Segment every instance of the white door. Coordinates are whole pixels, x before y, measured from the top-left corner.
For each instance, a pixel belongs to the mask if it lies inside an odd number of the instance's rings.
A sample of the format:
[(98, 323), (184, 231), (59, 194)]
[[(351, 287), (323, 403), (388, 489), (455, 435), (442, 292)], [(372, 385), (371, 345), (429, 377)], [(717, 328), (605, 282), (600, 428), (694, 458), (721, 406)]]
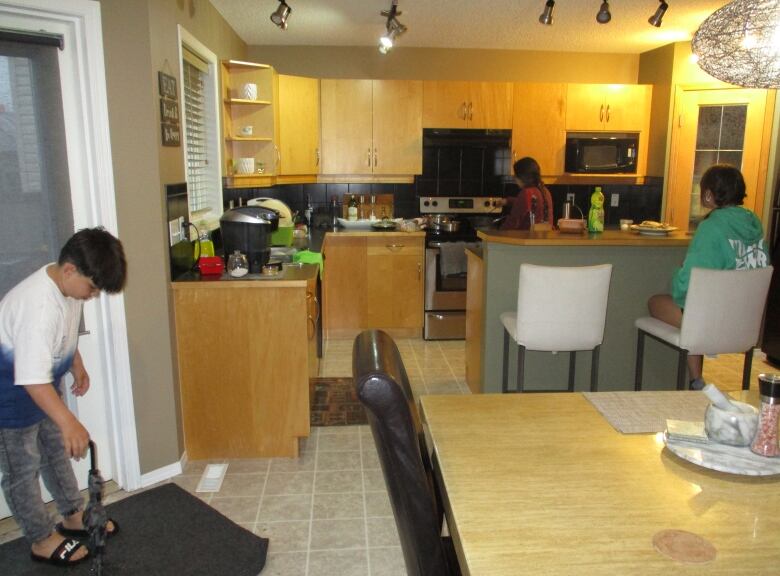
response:
[[(14, 32), (3, 34), (0, 44), (0, 192), (3, 209), (0, 213), (0, 298), (12, 286), (37, 268), (56, 259), (61, 245), (77, 229), (102, 225), (115, 233), (115, 208), (113, 221), (107, 222), (105, 200), (97, 184), (102, 179), (98, 173), (106, 164), (95, 161), (89, 154), (94, 144), (85, 126), (95, 119), (87, 117), (90, 86), (85, 76), (83, 40), (77, 15), (80, 11), (96, 11), (95, 3), (82, 0), (59, 0), (57, 17), (49, 17), (45, 3), (38, 0), (17, 0), (17, 6), (0, 6), (0, 29)], [(116, 439), (112, 437), (111, 406), (107, 399), (115, 382), (107, 366), (114, 361), (116, 333), (112, 335), (112, 311), (116, 305), (109, 296), (103, 295), (84, 304), (84, 330), (79, 340), (79, 349), (93, 384), (86, 396), (77, 399), (68, 393), (71, 380), (64, 383), (67, 404), (85, 426), (98, 447), (99, 467), (105, 480), (113, 478), (115, 457), (112, 452)], [(89, 458), (73, 463), (81, 489), (86, 488)], [(31, 31), (46, 36), (31, 42), (21, 42), (17, 35), (21, 31)], [(11, 514), (4, 499), (0, 493), (0, 518)], [(58, 38), (62, 39), (62, 46), (50, 45)]]

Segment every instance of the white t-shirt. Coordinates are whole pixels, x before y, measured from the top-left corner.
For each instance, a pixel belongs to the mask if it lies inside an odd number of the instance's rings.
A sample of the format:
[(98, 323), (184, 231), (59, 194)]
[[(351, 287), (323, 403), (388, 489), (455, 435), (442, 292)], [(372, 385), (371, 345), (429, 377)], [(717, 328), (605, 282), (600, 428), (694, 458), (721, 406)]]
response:
[(15, 385), (43, 384), (57, 381), (70, 367), (77, 348), (78, 332), (83, 302), (63, 295), (55, 283), (46, 272), (47, 265), (32, 274), (8, 292), (0, 303), (0, 347), (3, 357), (8, 357), (8, 352), (12, 352)]

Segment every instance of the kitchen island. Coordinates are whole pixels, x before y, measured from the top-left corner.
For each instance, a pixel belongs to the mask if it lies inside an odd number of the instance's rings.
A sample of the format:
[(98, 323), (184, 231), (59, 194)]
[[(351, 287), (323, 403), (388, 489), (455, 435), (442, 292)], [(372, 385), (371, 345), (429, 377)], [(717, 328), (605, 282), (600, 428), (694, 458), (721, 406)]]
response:
[[(599, 361), (599, 390), (633, 390), (636, 337), (635, 318), (648, 315), (646, 303), (651, 294), (669, 292), (672, 273), (683, 261), (691, 236), (680, 231), (665, 236), (644, 236), (628, 231), (608, 230), (601, 233), (568, 234), (555, 231), (538, 232), (483, 230), (478, 233), (482, 241), (482, 257), (472, 253), (469, 259), (469, 279), (474, 265), (476, 281), (481, 278), (481, 307), (473, 302), (466, 314), (478, 312), (481, 330), (473, 330), (466, 343), (467, 373), (472, 391), (501, 392), (501, 382), (504, 330), (499, 317), (502, 312), (516, 310), (520, 263), (555, 266), (582, 266), (609, 263), (613, 265), (604, 337)], [(525, 387), (529, 390), (545, 389), (554, 385), (565, 390), (568, 376), (568, 354), (527, 352), (525, 369)], [(676, 355), (674, 351), (649, 340), (646, 347), (644, 389), (673, 389), (676, 381)], [(577, 355), (576, 390), (586, 390), (589, 386), (591, 353), (584, 352)], [(514, 388), (516, 369), (516, 345), (510, 342), (509, 359), (510, 388)]]
[(316, 296), (318, 265), (287, 265), (278, 276), (248, 275), (242, 278), (212, 277), (189, 274), (172, 283), (175, 319), (179, 377), (185, 448), (190, 459), (226, 458), (298, 457), (299, 439), (309, 435), (309, 378), (318, 374), (316, 328), (319, 315), (319, 303)]

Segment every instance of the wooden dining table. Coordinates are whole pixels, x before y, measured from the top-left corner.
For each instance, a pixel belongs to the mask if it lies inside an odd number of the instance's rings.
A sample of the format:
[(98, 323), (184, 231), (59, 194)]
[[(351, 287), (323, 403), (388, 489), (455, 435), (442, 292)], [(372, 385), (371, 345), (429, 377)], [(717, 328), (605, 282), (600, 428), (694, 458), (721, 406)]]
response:
[[(666, 448), (661, 434), (622, 434), (613, 428), (582, 394), (538, 394), (430, 395), (421, 397), (422, 418), (439, 463), (439, 480), (444, 492), (446, 518), (464, 576), (556, 575), (609, 576), (682, 575), (780, 575), (780, 476), (742, 476), (703, 468), (678, 458)], [(653, 538), (667, 530), (688, 532), (715, 551), (715, 558), (699, 564), (683, 549), (684, 560), (675, 560), (657, 551)]]

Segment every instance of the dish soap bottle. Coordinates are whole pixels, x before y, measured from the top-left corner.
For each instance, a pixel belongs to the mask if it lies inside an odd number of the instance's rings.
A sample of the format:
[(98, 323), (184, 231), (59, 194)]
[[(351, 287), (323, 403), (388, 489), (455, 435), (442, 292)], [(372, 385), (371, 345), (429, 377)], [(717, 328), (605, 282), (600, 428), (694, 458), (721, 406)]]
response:
[(591, 196), (590, 203), (590, 207), (588, 217), (588, 232), (603, 232), (604, 228), (604, 211), (603, 207), (604, 203), (604, 196), (600, 187), (597, 186)]
[(215, 253), (213, 242), (210, 240), (208, 228), (207, 228), (205, 223), (201, 223), (201, 229), (198, 240), (199, 244), (199, 257), (213, 257)]
[(348, 206), (348, 220), (352, 221), (356, 221), (358, 218), (358, 208), (357, 201), (354, 194), (353, 194), (350, 199)]

